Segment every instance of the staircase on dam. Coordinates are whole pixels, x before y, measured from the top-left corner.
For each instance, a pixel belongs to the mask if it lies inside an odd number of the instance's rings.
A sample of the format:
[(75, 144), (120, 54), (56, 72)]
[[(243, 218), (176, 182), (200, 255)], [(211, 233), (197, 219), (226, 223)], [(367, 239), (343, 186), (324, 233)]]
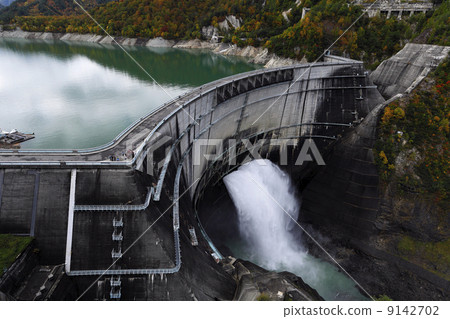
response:
[[(124, 228), (123, 221), (123, 215), (121, 211), (116, 211), (116, 215), (113, 219), (112, 224), (113, 227), (112, 240), (117, 243), (117, 247), (113, 248), (111, 252), (112, 264), (112, 269), (120, 270), (120, 258), (122, 258), (123, 226)], [(111, 275), (110, 282), (111, 289), (110, 294), (111, 299), (121, 299), (121, 275)]]

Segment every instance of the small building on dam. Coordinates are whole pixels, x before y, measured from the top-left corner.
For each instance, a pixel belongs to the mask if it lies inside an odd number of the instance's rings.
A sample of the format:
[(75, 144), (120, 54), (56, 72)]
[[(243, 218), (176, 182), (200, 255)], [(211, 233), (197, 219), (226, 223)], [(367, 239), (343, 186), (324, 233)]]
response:
[[(341, 234), (339, 245), (345, 245), (360, 255), (370, 256), (386, 269), (400, 262), (386, 256), (371, 245), (379, 230), (374, 226), (379, 210), (379, 180), (372, 153), (378, 115), (389, 100), (405, 93), (432, 69), (431, 61), (440, 61), (448, 53), (444, 47), (407, 45), (394, 60), (385, 62), (369, 76), (362, 62), (330, 56), (326, 57), (325, 62), (254, 71), (225, 78), (202, 86), (165, 104), (155, 111), (139, 119), (108, 144), (93, 149), (40, 151), (11, 149), (0, 149), (0, 232), (34, 237), (34, 241), (0, 279), (0, 292), (15, 299), (45, 300), (231, 300), (238, 295), (246, 300), (248, 293), (240, 284), (247, 273), (266, 271), (232, 257), (222, 238), (236, 232), (236, 217), (223, 182), (224, 177), (252, 159), (269, 159), (288, 173), (302, 196), (302, 211), (298, 221), (318, 229), (325, 225)], [(400, 264), (406, 272), (419, 277), (417, 284), (428, 286), (430, 298), (448, 297), (448, 283), (410, 265)], [(292, 299), (321, 300), (316, 291), (305, 284), (302, 297), (294, 291), (300, 287), (293, 284), (282, 291)], [(382, 294), (379, 287), (372, 287), (362, 272), (355, 271), (353, 276), (375, 295)]]

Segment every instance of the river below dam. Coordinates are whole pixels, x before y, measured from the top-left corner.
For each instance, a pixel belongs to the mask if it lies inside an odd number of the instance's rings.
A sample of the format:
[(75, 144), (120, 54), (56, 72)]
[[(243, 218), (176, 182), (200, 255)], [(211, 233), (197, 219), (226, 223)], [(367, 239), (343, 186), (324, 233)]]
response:
[(260, 68), (263, 66), (248, 63), (245, 59), (234, 57), (226, 57), (206, 51), (128, 46), (124, 47), (132, 56), (156, 81), (152, 79), (122, 50), (117, 46), (100, 44), (1, 38), (0, 43), (0, 128), (6, 131), (16, 129), (25, 133), (35, 133), (36, 138), (21, 144), (21, 149), (74, 149), (94, 147), (107, 143), (133, 122), (175, 97), (203, 84), (228, 76)]
[[(312, 287), (326, 300), (367, 300), (356, 287), (356, 283), (346, 275), (330, 260), (326, 262), (309, 254), (304, 244), (305, 232), (301, 225), (296, 222), (301, 211), (301, 201), (288, 175), (270, 161), (259, 159), (246, 164), (224, 178), (224, 182), (237, 211), (239, 233), (230, 240), (227, 245), (236, 257), (248, 260), (268, 270), (277, 271), (289, 271), (299, 276)], [(308, 234), (321, 240), (323, 236), (309, 229)]]

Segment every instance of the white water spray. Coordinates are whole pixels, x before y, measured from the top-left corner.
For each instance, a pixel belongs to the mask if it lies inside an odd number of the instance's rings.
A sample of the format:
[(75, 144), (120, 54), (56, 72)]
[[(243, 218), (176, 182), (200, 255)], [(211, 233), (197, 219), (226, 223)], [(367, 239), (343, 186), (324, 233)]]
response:
[(239, 230), (242, 241), (232, 249), (237, 257), (249, 260), (269, 270), (278, 271), (289, 271), (295, 273), (319, 292), (326, 300), (347, 299), (359, 300), (364, 299), (356, 289), (353, 282), (341, 273), (333, 266), (309, 255), (300, 240), (301, 230), (296, 224), (300, 209), (300, 202), (297, 197), (289, 176), (277, 166), (268, 160), (255, 160), (242, 166), (236, 171), (226, 176), (224, 182), (237, 210)]
[(272, 269), (291, 264), (293, 259), (301, 259), (303, 249), (293, 235), (292, 231), (295, 226), (293, 219), (297, 220), (300, 208), (300, 204), (293, 191), (289, 176), (278, 167), (268, 160), (256, 160), (241, 167), (236, 171), (225, 177), (224, 181), (230, 195), (237, 209), (240, 235), (252, 248), (252, 256), (259, 261), (262, 266)]

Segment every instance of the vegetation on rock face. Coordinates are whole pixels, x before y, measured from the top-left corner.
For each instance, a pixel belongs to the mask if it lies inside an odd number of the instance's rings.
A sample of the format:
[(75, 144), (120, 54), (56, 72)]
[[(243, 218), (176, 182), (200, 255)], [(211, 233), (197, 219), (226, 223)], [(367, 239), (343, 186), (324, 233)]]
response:
[(381, 295), (377, 297), (374, 299), (377, 301), (394, 301), (391, 298), (386, 295)]
[(340, 38), (333, 48), (335, 53), (357, 59), (362, 59), (370, 65), (376, 65), (381, 61), (401, 49), (405, 41), (412, 36), (410, 29), (415, 27), (410, 23), (393, 19), (386, 19), (378, 16), (373, 18), (364, 16), (355, 23), (343, 36), (339, 38), (362, 13), (362, 8), (358, 6), (347, 6), (347, 1), (343, 0), (333, 1), (322, 0), (317, 2), (303, 20), (286, 29), (283, 33), (270, 39), (266, 45), (274, 52), (281, 55), (296, 58), (304, 56), (310, 61), (316, 58), (337, 39)]
[(257, 296), (256, 300), (259, 301), (269, 301), (271, 300), (268, 294), (264, 293), (262, 293), (258, 296)]
[(396, 182), (404, 189), (413, 192), (429, 195), (445, 207), (449, 205), (450, 177), (450, 151), (449, 147), (450, 127), (450, 81), (448, 75), (450, 71), (450, 61), (448, 57), (436, 70), (433, 75), (420, 86), (409, 96), (391, 104), (386, 107), (382, 116), (379, 129), (379, 139), (375, 146), (376, 158), (382, 180), (386, 182)]
[[(252, 0), (187, 0), (182, 2), (173, 0), (122, 0), (97, 6), (107, 0), (87, 0), (83, 4), (106, 31), (115, 36), (176, 39), (202, 38), (202, 28), (210, 26), (222, 28), (223, 42), (232, 42), (240, 46), (250, 45), (267, 47), (270, 51), (282, 56), (313, 61), (344, 32), (362, 13), (362, 7), (350, 5), (348, 0), (305, 0), (298, 2), (294, 0), (268, 0), (264, 1)], [(364, 16), (337, 42), (333, 49), (337, 53), (367, 62), (370, 68), (374, 68), (384, 59), (395, 53), (403, 47), (404, 43), (416, 37), (418, 41), (437, 44), (448, 44), (450, 7), (450, 0), (446, 0), (432, 13), (415, 15), (401, 20), (378, 17), (371, 18)], [(64, 4), (67, 0), (44, 0), (28, 1), (18, 0), (17, 8), (27, 8), (33, 4), (33, 10), (15, 11), (17, 25), (26, 31), (69, 32), (105, 34), (102, 29), (79, 10), (75, 10), (74, 4), (67, 5), (67, 9), (56, 12), (49, 11), (48, 7), (57, 8), (60, 3)], [(226, 30), (222, 27), (227, 24), (226, 18), (232, 15), (240, 20), (240, 27)], [(4, 12), (12, 12), (10, 8), (0, 12), (0, 20), (8, 21), (13, 18), (10, 14), (6, 17)], [(303, 8), (310, 8), (304, 19), (301, 19)]]
[(397, 248), (400, 255), (405, 258), (417, 264), (423, 265), (426, 269), (443, 277), (447, 280), (450, 280), (450, 239), (439, 242), (423, 242), (408, 236), (403, 236), (399, 242)]
[[(425, 42), (434, 44), (443, 45), (449, 45), (450, 41), (450, 0), (444, 0), (440, 6), (436, 9), (430, 19), (425, 19), (422, 14), (418, 21), (419, 27), (426, 38)], [(422, 25), (424, 27), (420, 27)]]
[(18, 255), (28, 246), (33, 239), (30, 237), (25, 237), (17, 236), (6, 234), (0, 234), (0, 277), (2, 276), (6, 269), (10, 267), (13, 263)]
[(391, 248), (390, 252), (447, 280), (450, 280), (450, 241), (448, 237), (448, 213), (450, 209), (450, 152), (449, 148), (450, 130), (450, 82), (449, 78), (450, 66), (450, 59), (448, 56), (431, 75), (427, 77), (412, 93), (386, 106), (380, 120), (378, 131), (378, 139), (375, 145), (374, 154), (385, 193), (382, 197), (387, 208), (385, 218), (392, 218), (391, 223), (398, 224), (398, 232), (393, 238), (391, 235), (384, 239), (384, 244)]
[[(0, 21), (8, 23), (17, 16), (64, 16), (76, 14), (80, 14), (81, 12), (77, 4), (72, 0), (16, 0), (9, 6), (0, 10)], [(112, 0), (78, 0), (79, 3), (88, 10), (98, 5), (101, 5)]]

